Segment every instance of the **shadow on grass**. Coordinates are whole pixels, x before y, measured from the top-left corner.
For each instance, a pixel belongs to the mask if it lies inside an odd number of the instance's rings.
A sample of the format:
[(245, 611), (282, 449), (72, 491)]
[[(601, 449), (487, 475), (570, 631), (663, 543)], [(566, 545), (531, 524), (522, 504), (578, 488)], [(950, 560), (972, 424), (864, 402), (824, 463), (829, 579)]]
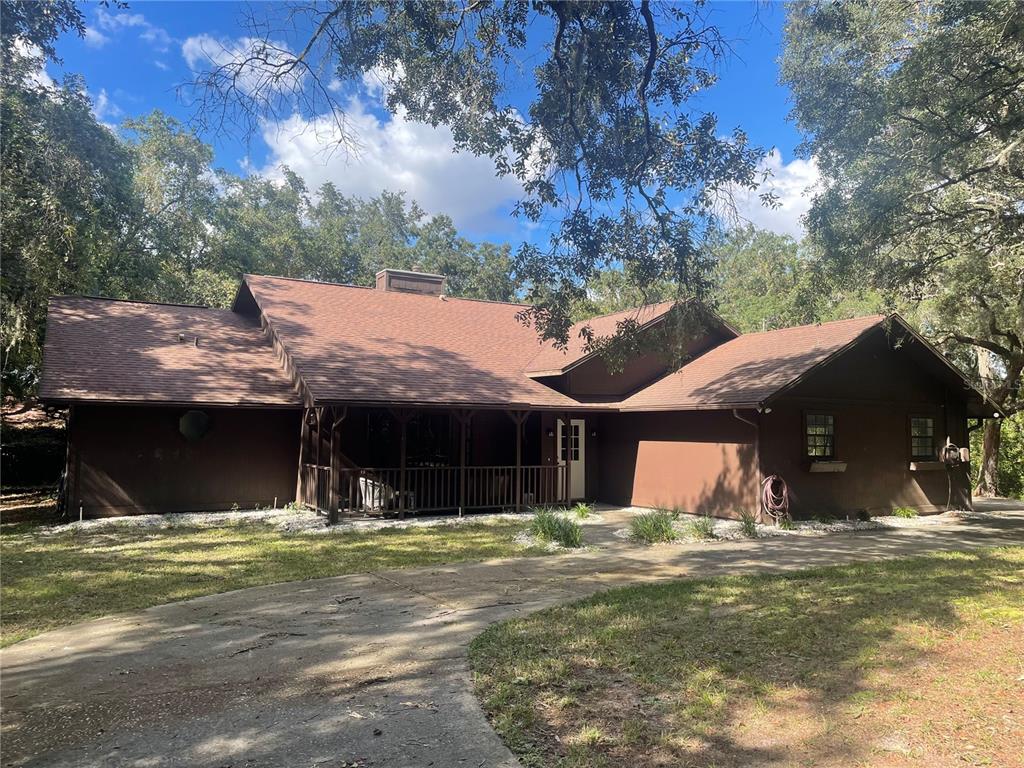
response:
[(29, 531), (6, 531), (0, 540), (3, 556), (3, 646), (16, 642), (39, 632), (97, 616), (152, 606), (172, 601), (253, 586), (404, 567), (425, 566), (473, 560), (543, 554), (540, 550), (524, 549), (513, 540), (524, 525), (510, 522), (439, 528), (384, 529), (379, 531), (308, 535), (284, 534), (267, 525), (249, 524), (202, 528), (179, 527), (153, 530), (65, 531), (43, 535)]
[[(920, 662), (937, 636), (947, 635), (972, 620), (1024, 622), (1024, 548), (967, 553), (951, 553), (878, 563), (809, 570), (790, 575), (725, 577), (619, 589), (488, 628), (470, 647), (479, 692), (493, 725), (527, 766), (676, 765), (742, 766), (767, 763), (850, 764), (868, 758), (873, 745), (830, 730), (829, 724), (874, 695), (866, 679), (876, 670), (898, 673)], [(763, 723), (788, 722), (793, 730), (752, 733), (741, 726), (757, 710), (767, 713)]]

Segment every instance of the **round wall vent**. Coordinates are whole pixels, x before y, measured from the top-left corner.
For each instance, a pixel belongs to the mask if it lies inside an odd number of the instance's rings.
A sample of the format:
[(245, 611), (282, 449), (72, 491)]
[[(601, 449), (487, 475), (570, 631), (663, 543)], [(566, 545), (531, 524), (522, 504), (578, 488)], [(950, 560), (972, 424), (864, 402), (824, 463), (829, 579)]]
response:
[(189, 410), (182, 415), (179, 420), (179, 431), (188, 441), (195, 441), (200, 439), (209, 431), (210, 423), (210, 418), (206, 412), (198, 410)]

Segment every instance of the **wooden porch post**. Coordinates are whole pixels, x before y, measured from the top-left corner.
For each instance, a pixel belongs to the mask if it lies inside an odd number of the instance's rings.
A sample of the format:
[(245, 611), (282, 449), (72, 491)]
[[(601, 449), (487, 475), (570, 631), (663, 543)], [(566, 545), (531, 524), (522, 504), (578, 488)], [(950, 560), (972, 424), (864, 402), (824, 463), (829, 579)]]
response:
[(306, 448), (309, 438), (310, 426), (308, 422), (309, 412), (309, 408), (303, 408), (301, 417), (300, 438), (300, 447), (296, 487), (296, 494), (295, 501), (300, 504), (303, 503), (303, 475), (304, 465), (308, 457), (306, 455)]
[(466, 490), (466, 444), (467, 430), (472, 414), (472, 410), (455, 410), (454, 414), (460, 425), (460, 458), (458, 511), (460, 518), (464, 513)]
[(404, 519), (406, 511), (406, 480), (407, 444), (407, 424), (412, 414), (407, 409), (395, 409), (391, 411), (394, 418), (400, 423), (400, 462), (399, 485), (399, 517)]
[(515, 426), (516, 435), (515, 496), (515, 509), (517, 513), (521, 511), (522, 503), (522, 461), (521, 457), (522, 437), (522, 427), (528, 417), (529, 411), (507, 411)]
[[(330, 452), (330, 478), (329, 511), (328, 519), (331, 526), (338, 522), (340, 502), (340, 479), (341, 472), (340, 449), (340, 428), (341, 424), (347, 416), (347, 407), (343, 407), (339, 410), (331, 409), (333, 418), (331, 429)], [(339, 438), (336, 442), (336, 436)]]
[(318, 512), (321, 511), (321, 507), (320, 480), (322, 463), (321, 459), (322, 441), (322, 422), (324, 407), (314, 408), (316, 419), (316, 437), (315, 460), (316, 470), (313, 475), (314, 479), (314, 505)]

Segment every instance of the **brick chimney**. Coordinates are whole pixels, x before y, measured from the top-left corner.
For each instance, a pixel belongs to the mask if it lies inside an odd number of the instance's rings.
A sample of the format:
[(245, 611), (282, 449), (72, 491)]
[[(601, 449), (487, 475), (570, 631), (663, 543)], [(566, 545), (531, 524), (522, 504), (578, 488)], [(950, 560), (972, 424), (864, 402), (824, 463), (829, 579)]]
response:
[(441, 275), (394, 269), (383, 269), (376, 273), (376, 290), (402, 292), (438, 296), (444, 295), (446, 278)]

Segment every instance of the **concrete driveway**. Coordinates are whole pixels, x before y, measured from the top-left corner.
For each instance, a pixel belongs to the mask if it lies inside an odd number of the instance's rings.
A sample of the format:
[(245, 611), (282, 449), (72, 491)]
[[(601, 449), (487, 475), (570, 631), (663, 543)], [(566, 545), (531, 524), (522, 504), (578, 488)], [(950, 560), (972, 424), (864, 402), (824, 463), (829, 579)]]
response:
[(600, 536), (600, 548), (579, 554), (368, 574), (255, 588), (196, 599), (54, 631), (13, 646), (2, 653), (3, 764), (13, 766), (326, 766), (495, 767), (519, 765), (488, 725), (472, 693), (465, 647), (487, 624), (615, 586), (682, 577), (783, 570), (917, 554), (934, 550), (1024, 543), (1024, 504), (986, 505), (1002, 514), (922, 528), (837, 535), (644, 548)]

